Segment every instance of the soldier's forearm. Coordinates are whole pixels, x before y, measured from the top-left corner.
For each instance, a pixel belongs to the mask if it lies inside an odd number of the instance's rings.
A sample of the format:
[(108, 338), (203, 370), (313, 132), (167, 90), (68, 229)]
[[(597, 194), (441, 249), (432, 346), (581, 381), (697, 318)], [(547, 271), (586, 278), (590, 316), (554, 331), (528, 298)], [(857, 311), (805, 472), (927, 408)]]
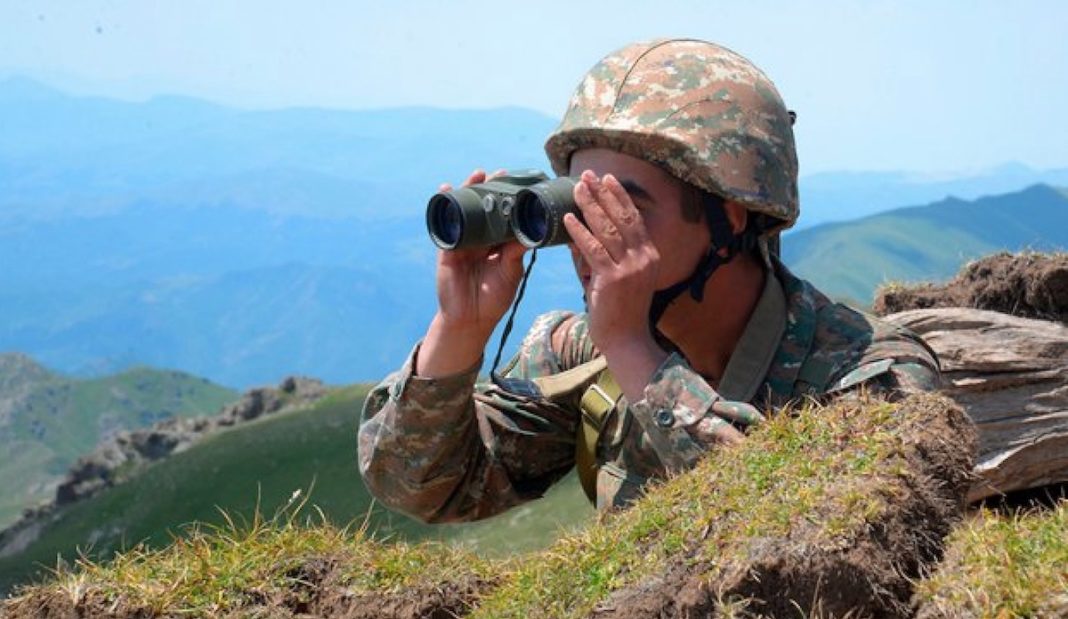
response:
[(417, 376), (428, 378), (440, 378), (462, 373), (479, 364), (487, 341), (490, 335), (479, 330), (462, 330), (445, 326), (439, 314), (434, 317), (420, 347), (413, 370)]

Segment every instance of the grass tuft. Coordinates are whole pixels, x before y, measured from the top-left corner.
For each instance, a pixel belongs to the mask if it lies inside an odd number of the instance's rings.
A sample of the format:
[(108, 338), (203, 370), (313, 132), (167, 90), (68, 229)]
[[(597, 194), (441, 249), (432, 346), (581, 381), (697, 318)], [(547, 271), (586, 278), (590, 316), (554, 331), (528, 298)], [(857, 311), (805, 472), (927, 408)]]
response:
[(410, 588), (429, 587), (467, 575), (479, 577), (490, 572), (485, 561), (465, 551), (438, 543), (409, 544), (384, 542), (368, 538), (362, 528), (335, 527), (320, 514), (306, 515), (306, 501), (298, 490), (288, 504), (271, 518), (254, 517), (251, 522), (236, 522), (228, 517), (226, 525), (191, 525), (167, 547), (156, 551), (140, 545), (102, 564), (83, 557), (74, 566), (57, 568), (50, 584), (23, 588), (4, 605), (12, 616), (36, 616), (32, 609), (48, 608), (90, 614), (102, 612), (154, 616), (167, 615), (214, 616), (263, 605), (300, 606), (302, 597), (320, 596), (319, 587), (333, 587), (348, 596), (399, 591)]
[(936, 573), (916, 586), (916, 602), (921, 605), (920, 617), (949, 616), (1018, 617), (1068, 615), (1068, 500), (1063, 500), (1052, 509), (1030, 511), (1007, 515), (984, 509), (954, 530), (948, 540), (946, 557)]

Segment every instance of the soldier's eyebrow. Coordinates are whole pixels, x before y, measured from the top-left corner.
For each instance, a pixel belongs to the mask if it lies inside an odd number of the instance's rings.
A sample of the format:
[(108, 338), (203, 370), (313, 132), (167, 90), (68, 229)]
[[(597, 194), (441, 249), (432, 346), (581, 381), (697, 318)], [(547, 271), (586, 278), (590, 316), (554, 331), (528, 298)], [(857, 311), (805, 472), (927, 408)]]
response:
[(634, 181), (629, 179), (619, 181), (621, 186), (625, 189), (632, 199), (640, 199), (648, 202), (652, 202), (652, 197), (641, 185)]

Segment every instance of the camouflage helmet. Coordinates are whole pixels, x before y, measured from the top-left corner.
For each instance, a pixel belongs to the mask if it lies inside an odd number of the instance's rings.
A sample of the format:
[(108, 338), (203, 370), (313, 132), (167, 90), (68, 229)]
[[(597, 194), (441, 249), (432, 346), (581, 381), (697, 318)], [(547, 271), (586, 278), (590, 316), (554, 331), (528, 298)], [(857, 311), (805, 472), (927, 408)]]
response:
[(797, 180), (798, 169), (792, 126), (792, 119), (773, 83), (747, 59), (716, 44), (690, 39), (678, 39), (636, 43), (610, 54), (591, 69), (580, 83), (558, 128), (549, 137), (544, 147), (556, 174), (568, 175), (571, 154), (584, 148), (607, 148), (652, 162), (688, 183), (774, 218), (764, 231), (771, 232), (791, 227), (799, 215)]

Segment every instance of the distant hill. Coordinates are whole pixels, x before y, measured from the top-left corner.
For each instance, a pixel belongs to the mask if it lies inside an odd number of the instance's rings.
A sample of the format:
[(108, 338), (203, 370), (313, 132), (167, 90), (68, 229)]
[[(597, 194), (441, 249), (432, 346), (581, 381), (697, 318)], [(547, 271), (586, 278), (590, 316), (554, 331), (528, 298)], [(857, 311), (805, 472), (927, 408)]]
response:
[(143, 367), (134, 368), (116, 375), (86, 380), (73, 379), (53, 373), (22, 353), (0, 353), (0, 453), (4, 454), (0, 472), (0, 527), (10, 524), (22, 510), (52, 496), (56, 484), (76, 458), (92, 449), (103, 438), (119, 430), (143, 427), (172, 416), (192, 416), (212, 413), (237, 396), (235, 392), (182, 372), (160, 370)]
[(962, 263), (999, 250), (1018, 251), (1028, 249), (1047, 251), (1068, 248), (1068, 192), (1045, 185), (1037, 185), (1022, 191), (968, 201), (952, 198), (924, 206), (899, 209), (849, 222), (824, 225), (786, 235), (782, 249), (784, 261), (799, 275), (811, 281), (831, 296), (850, 299), (861, 305), (870, 305), (876, 286), (891, 281), (911, 282), (948, 279), (957, 271)]
[(800, 187), (802, 216), (795, 229), (800, 230), (825, 223), (853, 220), (905, 206), (935, 202), (950, 196), (965, 200), (1013, 192), (1035, 184), (1046, 184), (1054, 186), (1068, 186), (1068, 168), (1045, 170), (1036, 170), (1019, 163), (1007, 163), (990, 169), (947, 175), (936, 175), (913, 172), (827, 172), (808, 175), (801, 179)]
[[(302, 373), (336, 383), (377, 378), (401, 361), (432, 315), (434, 248), (425, 236), (425, 202), (443, 180), (460, 181), (474, 165), (548, 168), (540, 144), (556, 121), (526, 109), (456, 111), (424, 109), (341, 111), (314, 109), (243, 111), (172, 96), (139, 103), (69, 96), (26, 79), (0, 81), (0, 116), (13, 123), (0, 139), (0, 300), (0, 349), (25, 350), (51, 367), (86, 377), (109, 373), (140, 363), (179, 368), (241, 388), (276, 382), (287, 374)], [(552, 306), (575, 305), (580, 296), (571, 285), (564, 290), (552, 283), (571, 273), (566, 251), (543, 257), (533, 283), (542, 291), (525, 306), (521, 320)]]
[(554, 539), (561, 525), (575, 525), (594, 514), (574, 478), (554, 487), (545, 498), (488, 521), (463, 525), (423, 525), (374, 505), (360, 477), (355, 460), (355, 436), (357, 417), (368, 388), (356, 386), (339, 389), (308, 408), (258, 419), (211, 436), (187, 450), (152, 465), (133, 480), (61, 509), (45, 527), (38, 541), (20, 553), (0, 559), (0, 593), (10, 590), (13, 583), (24, 582), (42, 566), (54, 566), (57, 553), (69, 561), (77, 556), (75, 548), (91, 548), (90, 555), (102, 557), (143, 540), (156, 548), (167, 543), (183, 524), (193, 522), (225, 524), (220, 507), (236, 521), (249, 520), (257, 507), (268, 517), (288, 502), (296, 490), (311, 490), (310, 503), (319, 507), (331, 522), (342, 525), (367, 523), (370, 532), (379, 538), (412, 539), (438, 538), (455, 540), (475, 546), (483, 553), (500, 555), (546, 545)]

